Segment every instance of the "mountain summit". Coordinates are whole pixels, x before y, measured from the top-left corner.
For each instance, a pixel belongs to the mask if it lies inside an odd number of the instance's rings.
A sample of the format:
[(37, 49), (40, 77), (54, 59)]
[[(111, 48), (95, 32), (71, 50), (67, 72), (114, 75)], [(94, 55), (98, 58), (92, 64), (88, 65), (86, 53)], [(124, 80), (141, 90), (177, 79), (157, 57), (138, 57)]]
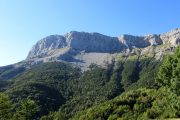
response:
[(86, 69), (91, 63), (96, 63), (94, 64), (102, 65), (106, 62), (110, 62), (113, 59), (118, 55), (123, 56), (131, 55), (132, 53), (138, 55), (145, 55), (152, 54), (152, 51), (155, 57), (156, 55), (156, 59), (160, 59), (165, 50), (171, 52), (173, 48), (177, 46), (180, 42), (180, 29), (178, 28), (173, 30), (172, 31), (161, 34), (152, 34), (141, 36), (126, 35), (122, 35), (118, 37), (112, 37), (104, 35), (97, 33), (92, 33), (72, 31), (64, 35), (52, 35), (42, 39), (35, 44), (30, 51), (27, 57), (26, 62), (27, 62), (32, 65), (35, 64), (45, 62), (60, 61), (69, 62), (80, 66)]

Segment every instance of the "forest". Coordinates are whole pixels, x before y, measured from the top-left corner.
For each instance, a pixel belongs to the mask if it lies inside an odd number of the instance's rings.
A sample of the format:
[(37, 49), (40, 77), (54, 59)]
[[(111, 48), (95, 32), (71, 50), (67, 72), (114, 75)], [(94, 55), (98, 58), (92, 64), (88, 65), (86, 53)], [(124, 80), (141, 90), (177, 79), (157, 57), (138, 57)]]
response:
[(24, 68), (15, 69), (10, 66), (0, 70), (0, 120), (75, 120), (134, 120), (157, 119), (176, 118), (180, 118), (180, 47), (177, 48), (173, 55), (165, 55), (162, 61), (158, 61), (153, 58), (134, 59), (130, 59), (125, 62), (119, 61), (112, 61), (112, 63), (105, 66), (107, 67), (102, 67), (92, 63), (88, 70), (84, 72), (79, 68), (66, 63), (56, 62), (45, 63), (34, 66), (26, 71)]

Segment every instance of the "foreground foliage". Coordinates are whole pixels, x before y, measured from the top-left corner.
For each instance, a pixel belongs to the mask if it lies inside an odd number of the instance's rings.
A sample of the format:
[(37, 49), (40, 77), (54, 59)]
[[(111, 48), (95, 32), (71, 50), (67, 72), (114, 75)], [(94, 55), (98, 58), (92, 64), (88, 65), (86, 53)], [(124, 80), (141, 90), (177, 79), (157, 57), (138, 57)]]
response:
[(8, 96), (2, 93), (0, 93), (0, 119), (3, 120), (31, 120), (37, 117), (36, 114), (38, 111), (38, 107), (36, 103), (34, 102), (36, 101), (34, 101), (29, 98), (28, 98), (17, 104), (13, 103), (9, 98)]
[(159, 90), (151, 89), (147, 89), (143, 88), (125, 93), (118, 97), (113, 100), (109, 101), (97, 106), (91, 108), (79, 113), (78, 115), (75, 115), (73, 119), (76, 120), (112, 120), (121, 119), (125, 120), (144, 119), (155, 119), (160, 118), (158, 119), (167, 118), (175, 118), (180, 117), (180, 97), (165, 88), (160, 88)]

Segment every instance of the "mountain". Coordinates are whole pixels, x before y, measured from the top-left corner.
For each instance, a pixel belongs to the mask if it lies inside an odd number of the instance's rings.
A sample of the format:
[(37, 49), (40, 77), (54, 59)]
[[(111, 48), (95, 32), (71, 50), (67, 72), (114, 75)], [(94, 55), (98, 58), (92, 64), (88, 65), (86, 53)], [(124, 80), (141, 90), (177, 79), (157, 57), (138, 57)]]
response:
[[(0, 118), (5, 119), (14, 119), (23, 118), (21, 119), (50, 120), (56, 119), (65, 120), (69, 119), (82, 120), (87, 119), (91, 120), (98, 119), (107, 119), (112, 120), (121, 119), (144, 119), (175, 118), (180, 117), (179, 88), (179, 65), (180, 48), (178, 46), (180, 38), (180, 29), (176, 29), (166, 33), (158, 35), (149, 35), (141, 36), (123, 35), (119, 37), (111, 37), (102, 35), (98, 33), (70, 32), (63, 36), (57, 35), (52, 35), (41, 40), (34, 46), (25, 60), (15, 64), (2, 67), (0, 67), (0, 103), (4, 106), (0, 111)], [(174, 55), (174, 48), (178, 48)]]
[(156, 35), (157, 34), (152, 34), (141, 36), (126, 35), (122, 35), (118, 37), (113, 37), (107, 36), (97, 33), (78, 32), (74, 31), (68, 33), (64, 35), (52, 35), (42, 39), (35, 44), (30, 51), (26, 59), (18, 63), (4, 67), (0, 67), (0, 80), (6, 80), (14, 77), (18, 74), (30, 68), (34, 65), (46, 62), (65, 62), (80, 67), (84, 71), (88, 70), (89, 66), (94, 63), (95, 64), (105, 67), (113, 61), (117, 61), (119, 60), (124, 62), (130, 59), (138, 59), (136, 60), (148, 58), (153, 58), (156, 60), (162, 60), (164, 54), (171, 54), (176, 46), (180, 43), (180, 29), (178, 28), (162, 34)]
[(141, 36), (126, 35), (122, 35), (118, 37), (113, 37), (107, 36), (97, 33), (78, 32), (74, 31), (68, 33), (63, 36), (59, 35), (52, 35), (42, 39), (36, 43), (30, 51), (25, 61), (31, 65), (44, 62), (57, 61), (62, 61), (69, 62), (81, 66), (82, 69), (87, 69), (91, 63), (95, 63), (99, 65), (103, 65), (107, 62), (111, 62), (111, 60), (116, 58), (116, 56), (121, 56), (125, 55), (126, 56), (131, 54), (135, 54), (139, 56), (144, 56), (152, 53), (157, 59), (161, 58), (165, 50), (171, 52), (173, 48), (177, 46), (180, 42), (180, 29), (175, 29), (169, 32), (157, 35), (156, 34), (152, 34)]

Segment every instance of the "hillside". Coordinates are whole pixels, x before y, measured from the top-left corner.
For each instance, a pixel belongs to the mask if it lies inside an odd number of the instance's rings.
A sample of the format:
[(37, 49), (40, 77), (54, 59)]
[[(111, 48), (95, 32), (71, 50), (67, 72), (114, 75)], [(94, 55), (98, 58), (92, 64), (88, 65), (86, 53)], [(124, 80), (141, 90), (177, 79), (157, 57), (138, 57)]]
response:
[(36, 65), (30, 69), (22, 73), (13, 79), (5, 82), (7, 84), (2, 85), (1, 89), (7, 93), (12, 101), (17, 102), (29, 97), (37, 102), (38, 106), (40, 106), (40, 110), (37, 114), (40, 116), (45, 115), (49, 113), (49, 111), (55, 111), (59, 109), (69, 117), (75, 114), (79, 111), (84, 110), (92, 106), (111, 99), (130, 89), (136, 89), (145, 86), (148, 88), (154, 88), (155, 80), (154, 80), (157, 67), (158, 67), (159, 61), (151, 61), (151, 59), (146, 59), (139, 61), (132, 59), (125, 62), (121, 61), (115, 61), (111, 64), (108, 64), (106, 68), (103, 68), (94, 64), (90, 66), (89, 70), (82, 72), (79, 68), (73, 67), (65, 63), (54, 62), (50, 63), (45, 63), (38, 65)]
[(129, 91), (124, 93), (112, 100), (90, 108), (77, 114), (72, 118), (75, 120), (97, 120), (101, 119), (106, 120), (106, 119), (111, 120), (117, 120), (115, 119), (122, 120), (120, 119), (130, 120), (139, 119), (137, 120), (152, 119), (159, 119), (176, 118), (180, 118), (180, 95), (179, 86), (180, 76), (179, 72), (180, 60), (179, 62), (180, 54), (180, 48), (178, 48), (175, 54), (171, 56), (166, 57), (163, 62), (159, 69), (156, 80), (157, 85), (156, 89), (152, 89), (142, 88), (135, 90)]

